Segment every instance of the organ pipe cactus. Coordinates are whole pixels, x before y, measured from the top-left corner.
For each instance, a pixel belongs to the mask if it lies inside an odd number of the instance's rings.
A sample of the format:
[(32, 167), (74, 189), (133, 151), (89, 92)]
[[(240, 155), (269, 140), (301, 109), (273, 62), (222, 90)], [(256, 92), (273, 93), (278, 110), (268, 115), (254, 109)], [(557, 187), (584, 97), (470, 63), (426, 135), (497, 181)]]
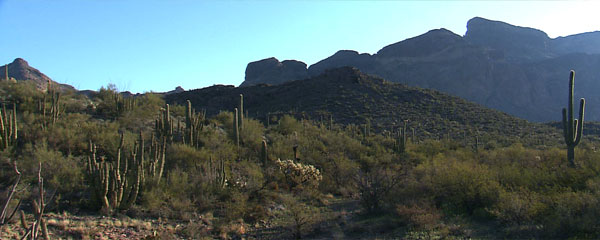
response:
[(162, 114), (155, 121), (155, 130), (157, 138), (167, 137), (170, 141), (172, 138), (173, 134), (174, 122), (170, 115), (170, 108), (169, 104), (166, 104), (164, 109), (162, 110)]
[(0, 144), (0, 150), (6, 149), (10, 146), (15, 144), (18, 138), (18, 124), (16, 110), (17, 110), (16, 103), (13, 103), (13, 108), (12, 113), (9, 114), (6, 108), (6, 106), (4, 103), (0, 113), (0, 139), (2, 140)]
[[(44, 94), (42, 99), (38, 101), (38, 110), (42, 115), (42, 129), (46, 129), (50, 124), (54, 124), (58, 119), (63, 111), (61, 108), (60, 100), (61, 94), (52, 87), (52, 82), (48, 79), (46, 93)], [(46, 110), (49, 104), (50, 109)], [(48, 99), (51, 102), (47, 103)], [(47, 114), (48, 113), (51, 115), (47, 116)]]
[(408, 120), (404, 120), (404, 123), (403, 128), (399, 129), (398, 135), (398, 139), (397, 150), (399, 153), (403, 153), (406, 151), (407, 133), (407, 126)]
[(142, 136), (140, 133), (140, 138), (139, 145), (136, 143), (128, 159), (121, 159), (124, 145), (124, 136), (120, 133), (120, 140), (115, 159), (109, 162), (102, 156), (98, 158), (96, 149), (98, 148), (90, 140), (89, 147), (89, 153), (87, 165), (87, 175), (90, 180), (90, 184), (94, 192), (94, 194), (101, 203), (103, 212), (108, 214), (112, 213), (116, 210), (124, 210), (130, 207), (136, 201), (140, 188), (140, 186), (143, 181), (143, 166), (144, 158), (137, 159), (138, 152), (143, 150)]
[(203, 128), (203, 122), (205, 114), (204, 112), (203, 114), (197, 113), (192, 109), (191, 102), (187, 99), (186, 110), (186, 114), (185, 119), (186, 127), (183, 139), (184, 143), (189, 145), (198, 147), (198, 139), (200, 132)]
[(221, 188), (225, 188), (227, 184), (225, 165), (224, 161), (221, 159), (218, 164), (214, 163), (212, 156), (211, 154), (209, 157), (208, 167), (208, 171), (205, 173), (209, 176), (209, 181), (215, 186)]
[(562, 108), (562, 115), (563, 131), (565, 142), (567, 146), (567, 159), (571, 167), (575, 167), (574, 149), (579, 143), (583, 134), (584, 111), (585, 107), (585, 98), (580, 98), (579, 119), (574, 119), (573, 112), (574, 111), (573, 106), (574, 82), (575, 72), (572, 70), (570, 73), (569, 87), (569, 91), (568, 108)]
[(114, 100), (117, 117), (121, 116), (121, 115), (127, 111), (131, 111), (137, 104), (136, 98), (134, 97), (122, 97), (124, 96), (117, 92), (115, 94), (114, 92), (113, 100)]

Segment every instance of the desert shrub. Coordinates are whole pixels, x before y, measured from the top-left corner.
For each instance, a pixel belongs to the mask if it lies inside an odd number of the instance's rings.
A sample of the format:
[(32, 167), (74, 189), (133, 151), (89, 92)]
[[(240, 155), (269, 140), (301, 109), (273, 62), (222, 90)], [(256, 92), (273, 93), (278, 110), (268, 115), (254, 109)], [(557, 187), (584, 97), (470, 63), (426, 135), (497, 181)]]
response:
[(294, 131), (299, 131), (303, 125), (293, 117), (288, 115), (284, 115), (279, 121), (279, 122), (276, 128), (279, 133), (283, 135), (289, 135), (294, 133)]
[(18, 105), (19, 112), (27, 111), (30, 112), (34, 112), (37, 108), (37, 101), (41, 96), (41, 92), (37, 90), (34, 81), (24, 81), (12, 82), (2, 81), (0, 84), (0, 100), (4, 103), (8, 103), (6, 107), (8, 108), (12, 108), (11, 104), (16, 102)]
[[(152, 127), (154, 123), (154, 119), (159, 110), (164, 107), (165, 104), (163, 99), (159, 95), (151, 93), (145, 93), (143, 96), (135, 97), (136, 104), (133, 109), (120, 113), (118, 120), (119, 123), (122, 128), (129, 130), (133, 132), (137, 132), (148, 129)], [(173, 111), (173, 107), (170, 107), (172, 113)]]
[(355, 180), (359, 195), (359, 199), (362, 207), (369, 213), (377, 212), (388, 206), (386, 205), (392, 202), (389, 198), (396, 185), (399, 183), (403, 175), (400, 166), (388, 164), (387, 165), (379, 164), (367, 168), (363, 168), (358, 171), (355, 177)]
[(102, 86), (99, 90), (95, 96), (95, 99), (98, 103), (96, 107), (96, 114), (103, 117), (112, 119), (117, 117), (118, 113), (116, 105), (114, 99), (115, 95), (118, 94), (118, 90), (114, 84), (108, 84), (107, 87)]
[(199, 168), (203, 162), (208, 160), (208, 157), (205, 152), (202, 152), (194, 147), (188, 145), (175, 143), (168, 146), (166, 155), (165, 168), (168, 169), (173, 169), (177, 167), (184, 169), (188, 169)]
[(82, 130), (83, 127), (90, 124), (90, 119), (88, 115), (74, 113), (72, 114), (67, 114), (63, 116), (54, 124), (49, 126), (44, 134), (46, 136), (48, 144), (50, 148), (59, 150), (65, 154), (83, 155), (88, 149), (88, 138)]
[(23, 155), (16, 161), (23, 176), (22, 183), (29, 183), (33, 185), (37, 184), (37, 175), (39, 168), (41, 162), (42, 169), (41, 173), (44, 180), (44, 186), (48, 193), (54, 193), (57, 205), (52, 207), (65, 208), (73, 207), (79, 203), (78, 193), (84, 190), (84, 180), (83, 176), (84, 168), (82, 159), (71, 155), (65, 156), (60, 152), (55, 150), (49, 149), (43, 140), (36, 145), (26, 144), (23, 150)]
[(478, 164), (472, 161), (462, 161), (452, 157), (444, 156), (438, 153), (432, 160), (418, 166), (415, 170), (420, 177), (418, 180), (427, 185), (434, 197), (437, 206), (441, 206), (446, 210), (456, 214), (464, 213), (471, 214), (476, 210), (492, 206), (498, 198), (501, 188), (492, 171), (485, 165)]
[(195, 194), (202, 193), (201, 191), (198, 191), (199, 183), (195, 181), (188, 173), (178, 168), (175, 168), (168, 172), (165, 181), (161, 182), (161, 185), (145, 189), (142, 194), (142, 205), (151, 215), (179, 219), (189, 218), (196, 208)]
[(239, 188), (238, 189), (243, 192), (249, 192), (256, 191), (262, 188), (264, 183), (264, 177), (262, 169), (257, 163), (248, 161), (247, 160), (231, 164), (230, 171), (230, 176), (228, 180), (229, 187)]
[(416, 230), (430, 230), (437, 227), (439, 225), (443, 215), (439, 209), (438, 209), (432, 204), (425, 202), (423, 202), (418, 204), (414, 203), (410, 204), (400, 204), (396, 206), (396, 213), (401, 220), (403, 224), (404, 224)]
[(553, 194), (544, 198), (543, 202), (549, 207), (543, 212), (538, 220), (543, 226), (544, 233), (547, 237), (556, 238), (585, 238), (587, 239), (600, 237), (600, 227), (598, 224), (598, 218), (600, 218), (599, 195), (585, 192), (578, 192), (566, 191), (561, 193)]
[(295, 239), (300, 239), (304, 235), (306, 235), (314, 230), (316, 223), (323, 220), (323, 211), (317, 207), (309, 205), (291, 196), (287, 195), (283, 195), (281, 199), (284, 207), (281, 218), (282, 222), (287, 225)]
[(508, 225), (517, 225), (534, 224), (538, 219), (543, 211), (546, 211), (548, 206), (543, 202), (540, 195), (525, 188), (520, 188), (515, 191), (501, 191), (497, 203), (488, 209), (493, 216), (502, 223)]
[(260, 152), (261, 144), (263, 139), (264, 131), (264, 126), (258, 120), (244, 118), (244, 122), (243, 129), (240, 130), (240, 135), (241, 141), (247, 149), (251, 150), (255, 155)]

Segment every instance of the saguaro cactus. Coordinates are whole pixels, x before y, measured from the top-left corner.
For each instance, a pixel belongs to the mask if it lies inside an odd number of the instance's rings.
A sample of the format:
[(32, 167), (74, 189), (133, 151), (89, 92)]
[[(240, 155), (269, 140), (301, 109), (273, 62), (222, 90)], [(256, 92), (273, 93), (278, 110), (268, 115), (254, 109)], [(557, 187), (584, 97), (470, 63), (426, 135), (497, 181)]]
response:
[(239, 149), (240, 143), (239, 124), (238, 119), (239, 115), (238, 108), (235, 108), (234, 111), (233, 127), (235, 142), (236, 140), (236, 145)]
[(585, 107), (585, 98), (580, 99), (579, 119), (574, 119), (573, 112), (573, 105), (574, 83), (575, 72), (573, 70), (570, 72), (569, 89), (568, 109), (563, 108), (562, 112), (562, 116), (563, 130), (565, 142), (567, 146), (567, 159), (571, 167), (575, 167), (574, 149), (579, 143), (583, 134), (584, 111)]
[(244, 118), (243, 113), (244, 115), (243, 98), (243, 94), (240, 94), (240, 98), (239, 113), (239, 128), (240, 130), (243, 129), (243, 122)]
[(261, 158), (262, 158), (263, 166), (265, 166), (266, 167), (268, 163), (268, 151), (267, 144), (266, 140), (263, 139), (262, 141), (262, 145)]

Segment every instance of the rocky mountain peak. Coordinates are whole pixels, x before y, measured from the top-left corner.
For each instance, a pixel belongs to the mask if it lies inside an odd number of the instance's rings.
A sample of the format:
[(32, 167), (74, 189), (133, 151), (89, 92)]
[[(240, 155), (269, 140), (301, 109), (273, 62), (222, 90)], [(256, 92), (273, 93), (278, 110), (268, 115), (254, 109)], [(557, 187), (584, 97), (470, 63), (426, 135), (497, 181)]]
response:
[[(4, 75), (6, 71), (6, 67), (8, 67), (8, 72), (9, 78), (13, 78), (17, 80), (27, 80), (35, 82), (37, 88), (41, 90), (45, 90), (47, 85), (49, 81), (53, 83), (57, 83), (53, 81), (47, 76), (35, 68), (30, 66), (27, 61), (21, 58), (16, 58), (13, 62), (7, 65), (0, 66), (0, 72), (2, 75), (2, 79), (5, 79)], [(75, 89), (71, 86), (63, 84), (58, 84), (63, 91), (68, 89), (72, 90)]]
[(545, 59), (554, 56), (551, 52), (551, 40), (545, 32), (535, 29), (527, 27), (521, 27), (498, 21), (489, 20), (480, 17), (476, 17), (468, 21), (467, 26), (467, 31), (464, 37), (465, 40), (472, 44), (484, 46), (499, 50), (505, 51), (507, 58), (521, 62), (526, 61)]
[(27, 61), (21, 58), (17, 58), (10, 64), (12, 65), (21, 67), (26, 68), (24, 67), (29, 67), (29, 65)]
[(255, 85), (260, 83), (269, 84), (280, 84), (289, 81), (307, 78), (308, 76), (308, 72), (307, 65), (302, 62), (294, 60), (286, 60), (281, 62), (276, 58), (272, 57), (256, 61), (248, 64), (245, 73), (245, 81), (239, 86), (243, 87)]
[(381, 58), (402, 57), (423, 57), (440, 51), (450, 46), (463, 42), (462, 37), (446, 29), (442, 28), (431, 30), (424, 34), (411, 38), (386, 46), (377, 53), (377, 57)]

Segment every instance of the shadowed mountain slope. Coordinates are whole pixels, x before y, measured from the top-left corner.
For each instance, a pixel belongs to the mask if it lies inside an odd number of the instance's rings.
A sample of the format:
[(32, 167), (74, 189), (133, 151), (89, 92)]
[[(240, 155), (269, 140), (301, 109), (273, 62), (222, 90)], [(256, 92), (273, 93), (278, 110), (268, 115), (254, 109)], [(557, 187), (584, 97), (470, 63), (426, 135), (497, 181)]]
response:
[[(379, 76), (390, 81), (418, 87), (435, 89), (532, 121), (553, 121), (560, 120), (560, 110), (566, 104), (569, 69), (577, 72), (575, 93), (577, 98), (585, 97), (590, 105), (600, 106), (600, 100), (595, 93), (600, 89), (600, 69), (597, 64), (600, 60), (600, 32), (585, 33), (552, 39), (545, 33), (539, 30), (511, 25), (503, 22), (489, 20), (477, 17), (468, 21), (466, 34), (462, 37), (445, 29), (432, 30), (424, 34), (389, 45), (372, 55), (348, 50), (339, 51), (330, 57), (316, 63), (304, 70), (311, 77), (322, 73), (327, 69), (348, 66), (356, 67), (365, 73)], [(264, 78), (269, 78), (269, 84), (277, 84), (305, 78), (302, 69), (293, 69), (298, 75), (280, 73), (272, 75), (260, 70), (249, 64), (247, 69)], [(600, 108), (589, 108), (586, 117), (590, 120), (600, 120)], [(246, 75), (246, 80), (241, 86), (265, 83), (250, 75)]]
[(360, 125), (369, 121), (376, 132), (402, 126), (404, 120), (409, 120), (409, 127), (416, 128), (421, 136), (437, 138), (450, 134), (455, 137), (464, 135), (465, 129), (470, 135), (478, 131), (505, 136), (533, 137), (537, 132), (553, 133), (557, 131), (544, 125), (529, 122), (438, 91), (411, 87), (402, 84), (394, 83), (362, 73), (355, 68), (344, 67), (328, 70), (320, 75), (304, 80), (294, 81), (279, 85), (258, 85), (249, 87), (215, 86), (165, 96), (167, 102), (183, 104), (190, 99), (195, 109), (205, 109), (208, 115), (213, 115), (221, 111), (232, 111), (239, 103), (239, 93), (244, 95), (244, 109), (248, 110), (250, 116), (264, 121), (268, 113), (291, 113), (299, 118), (320, 119), (328, 119), (330, 114), (335, 123)]

